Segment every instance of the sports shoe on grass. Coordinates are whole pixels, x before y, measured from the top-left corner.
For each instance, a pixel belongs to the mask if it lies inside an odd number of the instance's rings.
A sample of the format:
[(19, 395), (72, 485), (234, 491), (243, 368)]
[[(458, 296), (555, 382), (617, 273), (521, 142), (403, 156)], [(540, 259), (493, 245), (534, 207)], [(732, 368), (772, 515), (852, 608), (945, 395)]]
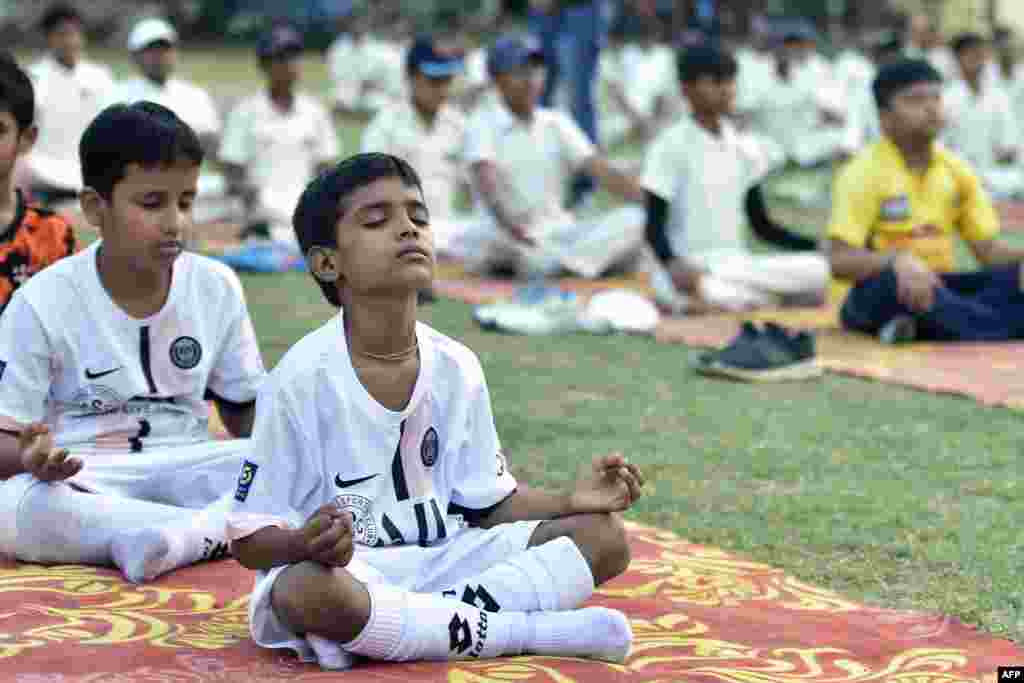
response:
[(774, 323), (768, 323), (759, 331), (752, 323), (746, 322), (737, 337), (723, 350), (706, 355), (698, 364), (697, 369), (702, 374), (749, 382), (776, 382), (805, 380), (820, 377), (823, 371), (816, 359), (814, 336), (807, 332), (791, 332)]

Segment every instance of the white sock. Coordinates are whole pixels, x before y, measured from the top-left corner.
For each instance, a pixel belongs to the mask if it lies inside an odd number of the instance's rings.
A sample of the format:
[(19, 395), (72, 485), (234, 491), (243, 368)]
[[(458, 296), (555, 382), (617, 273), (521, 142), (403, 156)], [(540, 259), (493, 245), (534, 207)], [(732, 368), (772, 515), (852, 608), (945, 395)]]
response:
[(77, 564), (112, 565), (112, 540), (121, 533), (138, 527), (143, 520), (147, 523), (163, 523), (181, 517), (183, 510), (176, 507), (134, 499), (81, 492), (64, 483), (45, 483), (37, 482), (25, 494), (17, 512), (17, 539), (14, 553), (21, 561), (54, 564)]
[(372, 604), (369, 621), (357, 638), (341, 646), (347, 652), (385, 661), (420, 661), (494, 657), (527, 653), (550, 655), (585, 657), (620, 662), (625, 659), (633, 638), (627, 619), (619, 612), (599, 607), (563, 612), (526, 614), (519, 612), (489, 613), (461, 602), (433, 595), (414, 593), (390, 586), (378, 584), (367, 586)]
[(206, 560), (220, 559), (228, 555), (228, 545), (226, 535), (227, 509), (223, 499), (200, 511), (180, 510), (177, 519), (159, 524), (118, 534), (113, 540), (111, 549), (114, 562), (122, 571), (128, 580), (137, 583), (148, 581), (172, 570)]
[(441, 592), (442, 596), (460, 600), (490, 612), (507, 611), (516, 612), (559, 611), (577, 608), (591, 596), (595, 587), (592, 573), (586, 560), (573, 540), (567, 537), (560, 537), (547, 543), (530, 548), (472, 578), (458, 583)]

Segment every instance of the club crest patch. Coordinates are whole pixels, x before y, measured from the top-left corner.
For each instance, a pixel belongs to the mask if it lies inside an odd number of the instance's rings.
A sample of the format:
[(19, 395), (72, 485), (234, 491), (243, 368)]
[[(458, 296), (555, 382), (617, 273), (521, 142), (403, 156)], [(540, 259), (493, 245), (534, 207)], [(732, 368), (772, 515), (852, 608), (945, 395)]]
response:
[(421, 445), (421, 458), (425, 467), (431, 467), (437, 462), (439, 451), (439, 438), (437, 432), (433, 427), (429, 427), (424, 436)]
[(258, 464), (245, 460), (240, 474), (234, 498), (240, 502), (245, 502), (258, 468)]
[(202, 349), (200, 343), (195, 338), (187, 336), (182, 336), (174, 340), (170, 347), (170, 361), (178, 368), (184, 370), (189, 370), (195, 368), (200, 362), (202, 358)]
[(342, 511), (350, 513), (353, 518), (353, 534), (354, 542), (368, 546), (377, 546), (379, 534), (374, 517), (371, 513), (372, 501), (367, 497), (355, 494), (342, 494), (335, 497), (335, 505)]
[(881, 218), (886, 221), (903, 221), (910, 218), (911, 210), (910, 199), (908, 195), (900, 195), (883, 201), (881, 205), (880, 214)]

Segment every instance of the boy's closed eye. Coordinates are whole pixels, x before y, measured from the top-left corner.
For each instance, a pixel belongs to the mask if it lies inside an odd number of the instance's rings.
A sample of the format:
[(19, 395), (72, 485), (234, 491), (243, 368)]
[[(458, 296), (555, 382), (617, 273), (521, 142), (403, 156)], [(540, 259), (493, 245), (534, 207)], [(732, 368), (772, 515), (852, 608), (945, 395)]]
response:
[[(361, 208), (358, 213), (358, 219), (365, 227), (372, 228), (383, 226), (388, 222), (396, 209), (393, 205), (382, 203)], [(421, 202), (409, 202), (405, 208), (409, 220), (419, 226), (424, 227), (429, 225), (429, 212)]]

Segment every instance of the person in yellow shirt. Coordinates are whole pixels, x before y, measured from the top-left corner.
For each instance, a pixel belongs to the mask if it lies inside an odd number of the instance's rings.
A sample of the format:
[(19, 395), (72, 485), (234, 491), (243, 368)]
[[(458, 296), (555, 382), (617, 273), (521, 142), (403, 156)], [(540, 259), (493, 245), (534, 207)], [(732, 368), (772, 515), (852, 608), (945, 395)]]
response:
[[(827, 236), (832, 275), (854, 283), (840, 313), (844, 327), (878, 336), (883, 342), (894, 343), (918, 340), (953, 341), (993, 341), (1024, 337), (1024, 278), (1020, 264), (1024, 259), (1024, 249), (1014, 248), (997, 239), (1000, 220), (975, 172), (936, 141), (943, 125), (942, 76), (926, 61), (910, 60), (889, 64), (882, 69), (871, 87), (880, 113), (883, 139), (859, 153), (839, 174), (834, 187), (832, 217)], [(982, 268), (973, 273), (955, 273), (954, 247), (957, 236), (964, 241)]]

